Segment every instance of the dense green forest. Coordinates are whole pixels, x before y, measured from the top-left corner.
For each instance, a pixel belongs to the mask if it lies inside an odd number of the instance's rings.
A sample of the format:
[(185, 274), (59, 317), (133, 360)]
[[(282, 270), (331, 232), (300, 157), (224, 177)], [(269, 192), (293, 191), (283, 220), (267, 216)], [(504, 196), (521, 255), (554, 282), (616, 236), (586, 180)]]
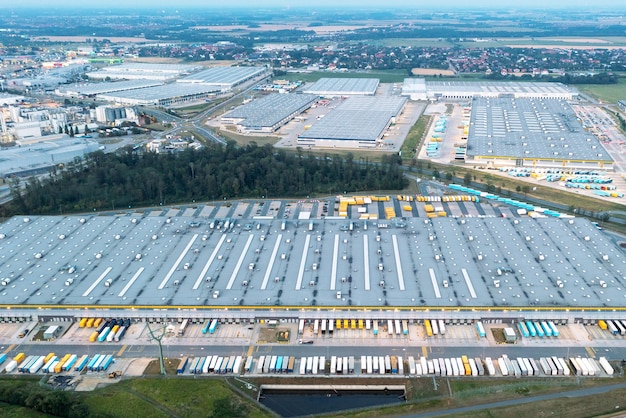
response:
[(210, 145), (201, 149), (163, 154), (137, 152), (128, 147), (118, 154), (93, 153), (86, 158), (53, 170), (49, 178), (28, 180), (26, 184), (19, 184), (19, 180), (12, 179), (13, 201), (4, 209), (5, 215), (26, 214), (53, 214), (99, 210), (112, 210), (143, 206), (156, 206), (185, 202), (217, 200), (249, 197), (253, 198), (302, 197), (320, 194), (334, 194), (367, 190), (401, 190), (408, 184), (399, 167), (399, 156), (386, 156), (382, 163), (371, 163), (364, 159), (356, 160), (350, 155), (346, 157), (322, 157), (300, 152), (290, 153), (275, 149), (269, 145), (261, 147), (253, 144), (240, 148), (229, 142), (228, 146)]

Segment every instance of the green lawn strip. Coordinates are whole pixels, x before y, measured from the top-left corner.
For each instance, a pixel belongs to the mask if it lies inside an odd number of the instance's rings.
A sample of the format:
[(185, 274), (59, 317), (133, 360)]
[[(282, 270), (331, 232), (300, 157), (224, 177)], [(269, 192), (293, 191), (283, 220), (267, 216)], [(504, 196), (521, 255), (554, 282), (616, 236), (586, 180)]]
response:
[[(156, 378), (146, 378), (123, 381), (85, 394), (85, 401), (88, 405), (90, 410), (95, 413), (107, 413), (112, 416), (119, 417), (135, 416), (148, 417), (167, 417), (173, 415), (180, 417), (188, 417), (207, 416), (208, 412), (225, 408), (229, 412), (227, 416), (263, 417), (267, 416), (261, 409), (252, 403), (236, 394), (220, 379)], [(118, 407), (123, 404), (123, 408)]]
[(424, 139), (424, 136), (432, 117), (427, 115), (421, 115), (413, 126), (409, 131), (405, 140), (401, 148), (401, 154), (404, 161), (409, 161), (416, 157), (416, 149), (421, 146)]
[(525, 416), (532, 417), (544, 416), (576, 418), (583, 418), (605, 414), (612, 414), (617, 412), (626, 410), (626, 404), (624, 400), (626, 397), (626, 389), (620, 389), (597, 395), (572, 398), (558, 398), (551, 400), (532, 402), (519, 405), (497, 408), (492, 408), (479, 411), (472, 413), (468, 413), (445, 415), (449, 418), (455, 417), (472, 418), (494, 417), (503, 418), (516, 418)]

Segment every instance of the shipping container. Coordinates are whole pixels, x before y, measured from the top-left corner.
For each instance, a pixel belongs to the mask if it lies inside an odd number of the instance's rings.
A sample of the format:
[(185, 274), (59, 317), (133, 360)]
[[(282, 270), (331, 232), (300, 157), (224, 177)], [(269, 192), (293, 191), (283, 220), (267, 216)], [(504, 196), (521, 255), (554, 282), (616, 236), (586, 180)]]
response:
[(527, 328), (532, 338), (537, 336), (537, 332), (534, 325), (531, 321), (526, 321)]
[(518, 324), (518, 328), (522, 336), (527, 338), (530, 337), (530, 334), (524, 322), (519, 322)]
[(548, 327), (549, 327), (552, 333), (552, 336), (557, 337), (559, 337), (560, 334), (556, 326), (553, 321), (549, 321), (548, 323)]
[(546, 337), (551, 337), (552, 335), (552, 330), (548, 325), (546, 321), (541, 321), (540, 324), (544, 332)]
[(12, 359), (14, 360), (18, 363), (22, 362), (25, 358), (25, 354), (22, 352), (20, 353), (19, 353)]
[[(456, 358), (450, 358), (451, 367), (453, 376), (458, 376), (459, 374), (458, 365), (456, 361)], [(446, 366), (447, 368), (447, 364), (446, 362)], [(430, 370), (430, 367), (429, 368)]]
[[(96, 372), (99, 370), (100, 366), (106, 358), (108, 356), (102, 355), (101, 355), (96, 361), (93, 365), (90, 371)], [(60, 362), (55, 368), (55, 373), (60, 373), (63, 362)]]
[(263, 365), (265, 358), (265, 356), (260, 356), (257, 362), (256, 368), (255, 369), (255, 373), (258, 374), (262, 374), (263, 372)]
[(522, 357), (517, 357), (516, 360), (518, 367), (521, 373), (521, 376), (528, 376), (528, 370), (526, 367), (526, 365)]
[(241, 370), (242, 358), (242, 356), (236, 356), (234, 365), (233, 366), (232, 373), (236, 374), (240, 374)]
[(217, 319), (213, 319), (209, 328), (209, 332), (210, 334), (214, 334), (218, 325), (218, 321)]
[(434, 374), (437, 376), (441, 376), (441, 361), (442, 359), (438, 358), (440, 359), (433, 359), (433, 364)]
[(494, 364), (491, 358), (490, 357), (486, 357), (485, 360), (486, 371), (489, 376), (495, 376), (496, 373), (495, 370)]
[(177, 374), (183, 374), (187, 365), (188, 361), (189, 361), (187, 357), (183, 357), (179, 362), (178, 366), (177, 367)]
[(430, 320), (426, 319), (424, 322), (424, 325), (427, 337), (431, 337), (433, 336), (433, 332)]
[(12, 372), (17, 368), (18, 364), (15, 360), (11, 360), (10, 363), (9, 361), (5, 367), (5, 371), (8, 373)]
[(368, 356), (366, 357), (367, 365), (366, 369), (367, 374), (371, 374), (374, 372), (373, 365), (373, 360), (372, 356)]
[(613, 368), (606, 359), (605, 357), (600, 357), (598, 362), (604, 371), (607, 375), (611, 376), (614, 374), (614, 370)]
[(413, 356), (409, 356), (408, 359), (408, 365), (409, 375), (412, 376), (416, 375), (417, 374), (416, 367), (415, 359)]
[(485, 374), (485, 369), (483, 366), (481, 359), (478, 357), (477, 356), (474, 360), (474, 363), (477, 369), (477, 371), (479, 376), (484, 376)]
[(44, 356), (38, 356), (35, 362), (32, 363), (29, 368), (28, 371), (29, 374), (34, 374), (36, 373), (43, 367), (44, 363)]
[(479, 335), (479, 337), (484, 338), (486, 337), (486, 334), (485, 329), (481, 321), (477, 321), (475, 325), (476, 327), (476, 329)]
[(622, 324), (620, 320), (615, 320), (613, 321), (618, 330), (620, 335), (622, 335), (626, 334), (626, 329)]
[(599, 320), (598, 323), (598, 325), (601, 329), (606, 330), (607, 328), (607, 323), (603, 320)]
[(53, 356), (46, 362), (45, 363), (43, 367), (43, 372), (46, 373), (50, 373), (50, 366), (51, 368), (53, 364), (58, 361), (58, 360), (57, 356)]
[(103, 342), (106, 338), (108, 334), (110, 331), (110, 327), (107, 326), (101, 331), (97, 338), (98, 342)]
[(331, 318), (329, 321), (328, 319), (328, 332), (329, 334), (333, 334), (334, 328), (334, 322)]
[(438, 335), (439, 333), (439, 329), (437, 320), (432, 320), (430, 321), (432, 329), (432, 334), (434, 335)]
[(95, 354), (92, 358), (88, 363), (86, 367), (88, 371), (91, 371), (94, 365), (98, 360), (101, 356), (100, 354)]
[(208, 320), (204, 322), (202, 330), (201, 329), (202, 334), (207, 334), (211, 323), (211, 319), (208, 319)]
[(87, 322), (86, 323), (85, 327), (90, 328), (94, 327), (95, 319), (96, 318), (88, 318)]
[(533, 324), (536, 330), (538, 336), (540, 337), (544, 337), (545, 335), (545, 334), (542, 327), (539, 322), (533, 322)]
[(528, 358), (522, 358), (523, 363), (526, 369), (528, 375), (530, 376), (534, 375), (534, 370)]
[(378, 320), (373, 320), (373, 333), (374, 335), (378, 335)]
[(445, 335), (446, 331), (446, 329), (445, 325), (444, 320), (440, 319), (439, 321), (438, 319), (439, 333), (441, 335)]
[(385, 358), (382, 356), (378, 356), (379, 370), (379, 374), (385, 374), (386, 370)]
[(607, 327), (610, 332), (614, 335), (618, 335), (619, 333), (619, 331), (614, 322), (610, 320), (606, 320)]
[(574, 373), (578, 376), (582, 376), (583, 374), (583, 369), (576, 358), (569, 358), (570, 363), (572, 366)]
[(335, 356), (331, 356), (330, 372), (331, 374), (335, 374), (336, 373), (337, 361), (337, 357)]
[(324, 318), (323, 320), (322, 318), (320, 326), (321, 328), (321, 333), (324, 334), (326, 333), (327, 327), (327, 322)]
[(86, 326), (88, 319), (89, 318), (82, 318), (79, 323), (79, 328), (84, 328)]
[[(209, 365), (209, 373), (215, 373), (215, 369), (217, 365), (218, 361), (220, 357), (216, 355), (212, 357), (211, 362)], [(264, 363), (267, 357), (262, 355), (259, 361), (259, 366), (260, 368), (259, 373), (263, 373), (263, 369)]]
[[(49, 360), (53, 357), (55, 357), (55, 353), (52, 353), (52, 352), (45, 356), (44, 360), (44, 364), (49, 362)], [(3, 360), (0, 360), (0, 364), (1, 364)], [(3, 355), (6, 357), (6, 354)], [(0, 358), (2, 357), (0, 354)]]
[(290, 355), (287, 368), (287, 372), (289, 373), (293, 373), (295, 364), (295, 357)]
[(299, 373), (300, 375), (304, 375), (306, 374), (306, 370), (307, 358), (305, 357), (301, 357), (300, 360), (299, 369)]
[(469, 364), (470, 368), (471, 376), (475, 376), (474, 377), (479, 375), (477, 366), (474, 359), (472, 358), (469, 359)]
[(569, 376), (570, 374), (570, 370), (568, 365), (564, 358), (558, 358), (559, 363), (560, 361), (561, 366), (563, 369), (563, 373), (565, 376)]
[(112, 355), (107, 355), (100, 364), (98, 370), (101, 371), (107, 371), (110, 365), (111, 365), (114, 360)]
[[(317, 356), (313, 356), (312, 361), (311, 373), (314, 375), (317, 375), (319, 371), (319, 357)], [(307, 361), (308, 363), (308, 360)]]
[(396, 335), (400, 335), (402, 332), (401, 326), (401, 322), (400, 320), (396, 320), (394, 321), (395, 329), (395, 333)]
[(64, 363), (62, 367), (62, 371), (70, 371), (76, 362), (78, 358), (76, 354), (72, 354), (69, 359)]
[(503, 358), (501, 356), (497, 361), (500, 371), (503, 376), (507, 376), (509, 375), (507, 366)]

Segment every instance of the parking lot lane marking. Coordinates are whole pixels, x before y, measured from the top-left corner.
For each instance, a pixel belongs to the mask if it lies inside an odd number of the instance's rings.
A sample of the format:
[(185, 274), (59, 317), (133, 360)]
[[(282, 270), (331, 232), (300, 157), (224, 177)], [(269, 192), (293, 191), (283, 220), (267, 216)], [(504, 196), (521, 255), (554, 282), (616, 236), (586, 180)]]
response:
[[(253, 345), (249, 346), (249, 348), (247, 352), (247, 357), (250, 357), (252, 354), (254, 350), (255, 346), (251, 346)], [(256, 347), (257, 349), (258, 351), (258, 347)]]
[(594, 358), (596, 357), (596, 353), (594, 349), (591, 347), (585, 347), (585, 349), (587, 352), (589, 356), (589, 357)]
[(427, 348), (426, 346), (422, 346), (422, 353), (423, 357), (428, 357), (428, 353)]
[(15, 344), (11, 344), (4, 352), (6, 354), (7, 354), (15, 348), (16, 346)]
[(127, 345), (123, 345), (121, 349), (118, 352), (116, 356), (117, 357), (121, 357), (124, 352), (127, 348), (128, 347)]

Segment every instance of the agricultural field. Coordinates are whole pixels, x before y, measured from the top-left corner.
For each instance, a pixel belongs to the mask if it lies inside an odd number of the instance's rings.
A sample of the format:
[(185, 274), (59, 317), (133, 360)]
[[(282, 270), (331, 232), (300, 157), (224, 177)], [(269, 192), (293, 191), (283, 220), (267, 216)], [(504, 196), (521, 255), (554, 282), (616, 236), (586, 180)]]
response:
[(626, 78), (622, 77), (618, 79), (618, 84), (598, 85), (575, 85), (576, 88), (583, 93), (593, 97), (605, 103), (616, 104), (620, 100), (626, 100)]
[(319, 71), (304, 73), (289, 73), (279, 78), (291, 81), (316, 82), (321, 78), (327, 77), (340, 78), (379, 78), (381, 83), (402, 83), (409, 73), (403, 69), (397, 69), (395, 70), (372, 70), (365, 72), (331, 72)]

